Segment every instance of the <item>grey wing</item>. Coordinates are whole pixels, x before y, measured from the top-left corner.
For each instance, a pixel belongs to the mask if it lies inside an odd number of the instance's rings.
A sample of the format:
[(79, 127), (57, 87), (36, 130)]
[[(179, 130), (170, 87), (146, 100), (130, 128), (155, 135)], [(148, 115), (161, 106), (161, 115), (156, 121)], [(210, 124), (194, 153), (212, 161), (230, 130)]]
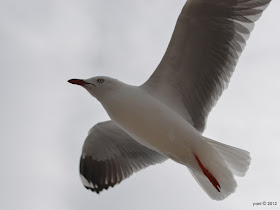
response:
[(237, 63), (239, 57), (254, 26), (254, 22), (259, 18), (271, 0), (188, 0), (183, 9), (177, 21), (176, 26), (167, 50), (162, 60), (157, 68), (147, 82), (141, 86), (161, 100), (190, 122), (195, 128), (201, 132), (205, 129), (206, 121), (209, 113), (227, 85)]
[(89, 132), (84, 144), (80, 161), (80, 173), (82, 182), (86, 188), (98, 193), (104, 189), (108, 189), (109, 186), (113, 187), (115, 185), (131, 175), (135, 172), (154, 164), (165, 161), (167, 157), (143, 146), (137, 142), (127, 134), (112, 121), (106, 121), (95, 125)]

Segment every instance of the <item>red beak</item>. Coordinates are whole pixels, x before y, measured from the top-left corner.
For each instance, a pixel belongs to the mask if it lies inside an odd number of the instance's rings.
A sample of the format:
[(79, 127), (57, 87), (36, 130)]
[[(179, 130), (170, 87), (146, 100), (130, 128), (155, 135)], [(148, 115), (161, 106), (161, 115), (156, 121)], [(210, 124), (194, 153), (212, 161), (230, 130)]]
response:
[(72, 79), (68, 80), (69, 83), (83, 86), (86, 84), (88, 84), (88, 83), (80, 79)]

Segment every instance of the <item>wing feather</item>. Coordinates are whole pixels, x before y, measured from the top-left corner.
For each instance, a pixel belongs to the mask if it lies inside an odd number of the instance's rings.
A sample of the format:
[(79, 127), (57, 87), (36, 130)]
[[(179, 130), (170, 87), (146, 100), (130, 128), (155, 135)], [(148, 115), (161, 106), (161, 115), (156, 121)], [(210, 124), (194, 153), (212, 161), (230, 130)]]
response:
[(143, 146), (133, 139), (121, 129), (112, 121), (108, 121), (99, 123), (91, 129), (88, 136), (85, 141), (80, 162), (80, 168), (81, 180), (86, 188), (98, 193), (104, 189), (108, 189), (109, 186), (113, 187), (113, 186), (134, 173), (151, 165), (162, 162), (167, 159), (167, 157)]
[(165, 55), (157, 68), (147, 82), (142, 85), (147, 91), (172, 108), (179, 114), (192, 124), (198, 130), (202, 132), (205, 128), (206, 121), (209, 113), (224, 90), (227, 86), (240, 56), (245, 46), (247, 40), (254, 26), (254, 22), (259, 18), (270, 2), (272, 0), (188, 0), (183, 9), (177, 21), (175, 29)]

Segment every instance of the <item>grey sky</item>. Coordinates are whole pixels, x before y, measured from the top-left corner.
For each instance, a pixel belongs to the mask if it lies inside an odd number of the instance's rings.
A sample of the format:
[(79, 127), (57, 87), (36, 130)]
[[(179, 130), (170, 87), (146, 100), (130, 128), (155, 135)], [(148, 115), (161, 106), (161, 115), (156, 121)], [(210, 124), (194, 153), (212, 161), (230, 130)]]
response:
[(73, 77), (86, 78), (98, 75), (107, 75), (135, 85), (143, 83), (155, 69), (165, 51), (184, 0), (144, 0), (140, 1), (122, 0), (113, 1), (89, 0), (14, 0), (8, 1), (0, 0), (0, 57), (1, 131), (0, 162), (1, 166), (0, 193), (0, 209), (50, 209), (54, 210), (95, 209), (103, 210), (108, 209), (134, 210), (151, 209), (213, 209), (268, 209), (263, 206), (253, 208), (252, 202), (271, 201), (278, 201), (278, 206), (272, 209), (279, 208), (280, 200), (279, 137), (280, 96), (279, 70), (280, 64), (280, 27), (278, 26), (280, 2), (276, 0), (272, 2), (256, 25), (229, 85), (209, 117), (205, 136), (250, 151), (252, 158), (252, 164), (245, 178), (237, 178), (238, 186), (236, 192), (225, 200), (220, 202), (212, 201), (200, 188), (186, 168), (171, 161), (141, 171), (110, 190), (97, 195), (85, 189), (80, 182), (78, 168), (81, 148), (88, 131), (95, 123), (109, 118), (99, 103), (84, 90), (65, 82)]

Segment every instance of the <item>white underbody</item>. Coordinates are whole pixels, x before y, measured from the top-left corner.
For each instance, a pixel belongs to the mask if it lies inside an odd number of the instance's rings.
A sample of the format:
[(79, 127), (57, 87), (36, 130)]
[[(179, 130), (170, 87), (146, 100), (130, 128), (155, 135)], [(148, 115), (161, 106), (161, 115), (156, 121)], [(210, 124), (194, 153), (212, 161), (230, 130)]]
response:
[(114, 91), (114, 95), (110, 95), (101, 99), (100, 101), (113, 121), (117, 123), (122, 129), (137, 141), (149, 148), (164, 154), (172, 159), (193, 169), (198, 169), (198, 164), (194, 157), (194, 154), (198, 155), (201, 160), (207, 160), (211, 154), (212, 148), (203, 139), (201, 135), (191, 124), (170, 108), (155, 98), (150, 95), (143, 89), (139, 87), (127, 86), (118, 91)]

